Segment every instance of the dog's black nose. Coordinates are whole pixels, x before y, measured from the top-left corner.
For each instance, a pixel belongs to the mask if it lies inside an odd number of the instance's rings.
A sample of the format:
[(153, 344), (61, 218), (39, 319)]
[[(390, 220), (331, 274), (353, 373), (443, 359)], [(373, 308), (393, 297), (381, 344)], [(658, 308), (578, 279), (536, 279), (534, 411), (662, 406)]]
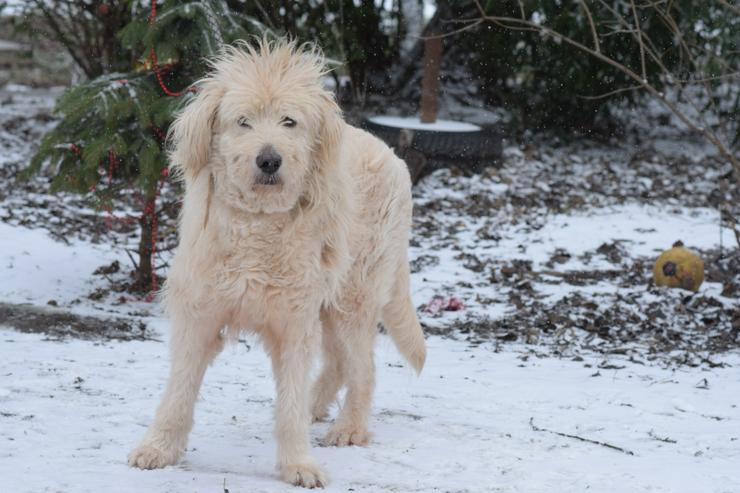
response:
[(260, 170), (261, 170), (266, 174), (271, 175), (275, 174), (281, 165), (282, 161), (282, 157), (277, 152), (273, 146), (269, 145), (262, 148), (256, 158), (256, 163)]

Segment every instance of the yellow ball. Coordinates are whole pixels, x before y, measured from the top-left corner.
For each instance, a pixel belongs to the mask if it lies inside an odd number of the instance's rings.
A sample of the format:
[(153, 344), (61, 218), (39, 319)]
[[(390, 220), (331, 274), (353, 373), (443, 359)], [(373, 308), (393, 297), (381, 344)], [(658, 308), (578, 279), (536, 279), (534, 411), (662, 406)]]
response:
[(700, 257), (692, 251), (684, 247), (682, 242), (679, 241), (674, 244), (672, 248), (662, 253), (658, 258), (653, 269), (655, 284), (659, 286), (666, 286), (674, 288), (679, 288), (697, 292), (704, 279), (704, 264)]

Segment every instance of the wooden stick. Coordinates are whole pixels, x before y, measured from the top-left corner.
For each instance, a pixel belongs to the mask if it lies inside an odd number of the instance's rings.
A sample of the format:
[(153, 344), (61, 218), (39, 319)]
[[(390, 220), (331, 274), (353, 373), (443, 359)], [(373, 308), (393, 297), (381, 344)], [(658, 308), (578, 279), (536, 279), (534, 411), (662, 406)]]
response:
[(529, 421), (530, 426), (534, 431), (541, 432), (545, 432), (553, 434), (564, 437), (570, 438), (589, 443), (602, 446), (608, 448), (630, 455), (634, 456), (635, 455), (632, 451), (604, 442), (593, 440), (575, 435), (550, 430), (538, 427), (533, 423), (533, 417), (531, 417)]

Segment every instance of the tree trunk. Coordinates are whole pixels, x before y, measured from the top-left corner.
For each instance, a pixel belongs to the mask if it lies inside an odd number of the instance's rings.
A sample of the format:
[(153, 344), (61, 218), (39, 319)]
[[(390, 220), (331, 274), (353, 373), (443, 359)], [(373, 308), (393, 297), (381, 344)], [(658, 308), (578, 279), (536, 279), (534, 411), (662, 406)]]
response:
[(152, 255), (153, 257), (153, 225), (155, 210), (155, 197), (147, 199), (144, 210), (144, 213), (139, 221), (141, 232), (138, 250), (139, 260), (136, 275), (136, 289), (145, 292), (150, 291), (153, 285), (153, 276), (156, 275), (153, 270)]
[(423, 123), (432, 123), (436, 122), (438, 110), (439, 74), (443, 49), (442, 38), (438, 37), (432, 37), (425, 40), (424, 62), (422, 84), (421, 100), (420, 102), (421, 112), (420, 121)]

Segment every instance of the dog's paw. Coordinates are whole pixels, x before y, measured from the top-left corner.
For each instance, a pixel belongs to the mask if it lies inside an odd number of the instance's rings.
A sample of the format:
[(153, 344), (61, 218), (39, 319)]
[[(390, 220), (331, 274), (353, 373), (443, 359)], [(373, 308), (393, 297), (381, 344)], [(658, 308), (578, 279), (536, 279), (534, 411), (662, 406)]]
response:
[(167, 449), (163, 450), (152, 445), (142, 444), (131, 452), (128, 457), (128, 462), (131, 467), (136, 467), (142, 469), (153, 469), (162, 468), (176, 463), (181, 455), (180, 451), (175, 449)]
[(370, 437), (370, 435), (366, 427), (357, 426), (353, 425), (335, 424), (328, 432), (323, 441), (324, 445), (331, 446), (344, 446), (355, 445), (364, 446), (368, 444)]
[(328, 484), (327, 476), (318, 465), (311, 461), (301, 463), (284, 465), (280, 467), (281, 478), (285, 481), (294, 485), (309, 488), (322, 488)]

